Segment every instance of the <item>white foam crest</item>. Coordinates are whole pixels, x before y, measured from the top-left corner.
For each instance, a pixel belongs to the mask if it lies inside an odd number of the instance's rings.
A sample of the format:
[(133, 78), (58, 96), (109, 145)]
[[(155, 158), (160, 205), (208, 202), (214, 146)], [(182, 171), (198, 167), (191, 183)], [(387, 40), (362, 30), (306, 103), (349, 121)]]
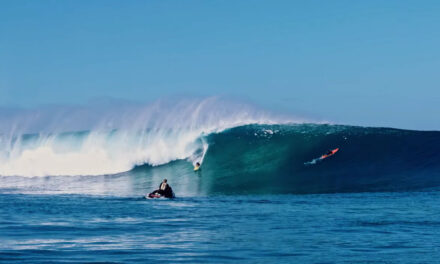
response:
[[(187, 159), (193, 162), (202, 162), (208, 146), (203, 136), (237, 126), (249, 124), (266, 124), (300, 122), (304, 121), (284, 118), (277, 118), (248, 104), (213, 97), (204, 99), (190, 99), (159, 101), (147, 105), (131, 104), (110, 104), (98, 107), (59, 108), (55, 108), (50, 111), (28, 110), (7, 119), (3, 118), (0, 140), (0, 176), (11, 176), (86, 175), (113, 174), (130, 170), (136, 165), (149, 164), (154, 166), (164, 164), (174, 160)], [(75, 133), (63, 133), (66, 131), (78, 131)], [(77, 132), (84, 129), (88, 132)], [(23, 134), (36, 133), (30, 136)], [(9, 121), (9, 126), (4, 124)]]

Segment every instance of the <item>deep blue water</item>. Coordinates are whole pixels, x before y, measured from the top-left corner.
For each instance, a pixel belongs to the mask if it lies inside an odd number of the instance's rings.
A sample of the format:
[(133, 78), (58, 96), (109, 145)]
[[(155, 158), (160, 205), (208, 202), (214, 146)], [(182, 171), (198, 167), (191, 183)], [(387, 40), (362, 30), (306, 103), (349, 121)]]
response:
[(438, 263), (440, 258), (440, 193), (436, 191), (417, 192), (291, 195), (240, 195), (187, 197), (170, 200), (148, 200), (137, 197), (49, 194), (22, 194), (6, 193), (0, 194), (0, 262), (9, 263), (101, 263), (105, 262), (112, 263)]
[[(281, 125), (245, 125), (215, 132), (174, 130), (169, 127), (139, 131), (114, 130), (101, 133), (92, 131), (5, 136), (0, 134), (0, 262), (9, 263), (275, 263), (440, 263), (440, 132), (307, 124), (299, 125), (285, 124)], [(166, 177), (178, 197), (173, 200), (145, 200), (142, 196), (155, 189)], [(321, 155), (334, 148), (340, 148), (336, 155), (320, 160)], [(192, 164), (197, 161), (202, 163), (201, 171), (194, 172)]]

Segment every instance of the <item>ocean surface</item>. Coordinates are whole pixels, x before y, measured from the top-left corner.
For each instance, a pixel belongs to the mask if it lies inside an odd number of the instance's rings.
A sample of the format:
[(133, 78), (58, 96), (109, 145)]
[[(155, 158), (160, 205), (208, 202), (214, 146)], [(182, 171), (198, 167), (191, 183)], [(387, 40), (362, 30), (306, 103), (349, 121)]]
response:
[(198, 197), (183, 197), (172, 200), (147, 200), (137, 197), (96, 196), (86, 195), (44, 195), (0, 194), (0, 261), (4, 263), (438, 263), (440, 256), (440, 193), (435, 191), (417, 192), (296, 195), (237, 195)]
[[(440, 258), (440, 132), (308, 123), (273, 117), (241, 105), (219, 107), (218, 102), (209, 99), (201, 102), (166, 105), (166, 116), (162, 105), (130, 106), (111, 112), (93, 109), (67, 109), (64, 116), (54, 109), (0, 112), (0, 262), (9, 263), (324, 263), (437, 263)], [(144, 195), (157, 188), (165, 177), (176, 194), (176, 199), (145, 199)], [(335, 155), (322, 159), (322, 155), (334, 148), (340, 148)], [(192, 170), (196, 161), (202, 164), (200, 172)]]

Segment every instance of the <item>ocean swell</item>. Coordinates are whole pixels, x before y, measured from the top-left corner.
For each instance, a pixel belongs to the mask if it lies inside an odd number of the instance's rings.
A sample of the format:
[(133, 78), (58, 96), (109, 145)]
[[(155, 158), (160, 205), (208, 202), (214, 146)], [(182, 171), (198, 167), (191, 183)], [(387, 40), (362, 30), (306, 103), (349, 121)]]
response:
[[(369, 191), (404, 191), (440, 187), (440, 131), (415, 131), (385, 128), (374, 128), (332, 125), (300, 124), (298, 125), (249, 125), (230, 129), (221, 133), (212, 134), (208, 139), (210, 146), (203, 165), (202, 189), (209, 194), (302, 193), (362, 192)], [(339, 148), (335, 155), (312, 164), (308, 162), (319, 158), (329, 150)]]
[(28, 176), (26, 177), (57, 175), (96, 175), (113, 174), (131, 170), (136, 166), (146, 164), (154, 166), (165, 164), (174, 160), (186, 159), (193, 163), (202, 161), (208, 147), (205, 136), (230, 128), (250, 124), (266, 124), (304, 122), (300, 119), (280, 118), (261, 110), (254, 106), (236, 101), (214, 97), (202, 99), (161, 100), (150, 104), (132, 104), (117, 102), (108, 102), (79, 107), (50, 107), (27, 110), (16, 110), (0, 116), (0, 176)]

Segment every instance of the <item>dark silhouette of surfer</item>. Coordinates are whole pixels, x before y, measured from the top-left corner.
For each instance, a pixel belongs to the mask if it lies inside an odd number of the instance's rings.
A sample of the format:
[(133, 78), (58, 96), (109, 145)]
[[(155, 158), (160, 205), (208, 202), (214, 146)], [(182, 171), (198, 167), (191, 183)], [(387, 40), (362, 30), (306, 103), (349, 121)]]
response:
[(320, 159), (324, 159), (333, 155), (340, 149), (338, 148), (332, 150), (328, 150), (328, 152), (324, 155), (321, 156)]
[(160, 184), (159, 189), (156, 190), (149, 194), (149, 197), (153, 197), (153, 196), (158, 194), (167, 198), (174, 198), (174, 194), (172, 189), (168, 183), (167, 184), (167, 179), (164, 179), (162, 183)]
[(194, 167), (194, 171), (199, 171), (200, 169), (201, 164), (198, 162), (197, 161)]

